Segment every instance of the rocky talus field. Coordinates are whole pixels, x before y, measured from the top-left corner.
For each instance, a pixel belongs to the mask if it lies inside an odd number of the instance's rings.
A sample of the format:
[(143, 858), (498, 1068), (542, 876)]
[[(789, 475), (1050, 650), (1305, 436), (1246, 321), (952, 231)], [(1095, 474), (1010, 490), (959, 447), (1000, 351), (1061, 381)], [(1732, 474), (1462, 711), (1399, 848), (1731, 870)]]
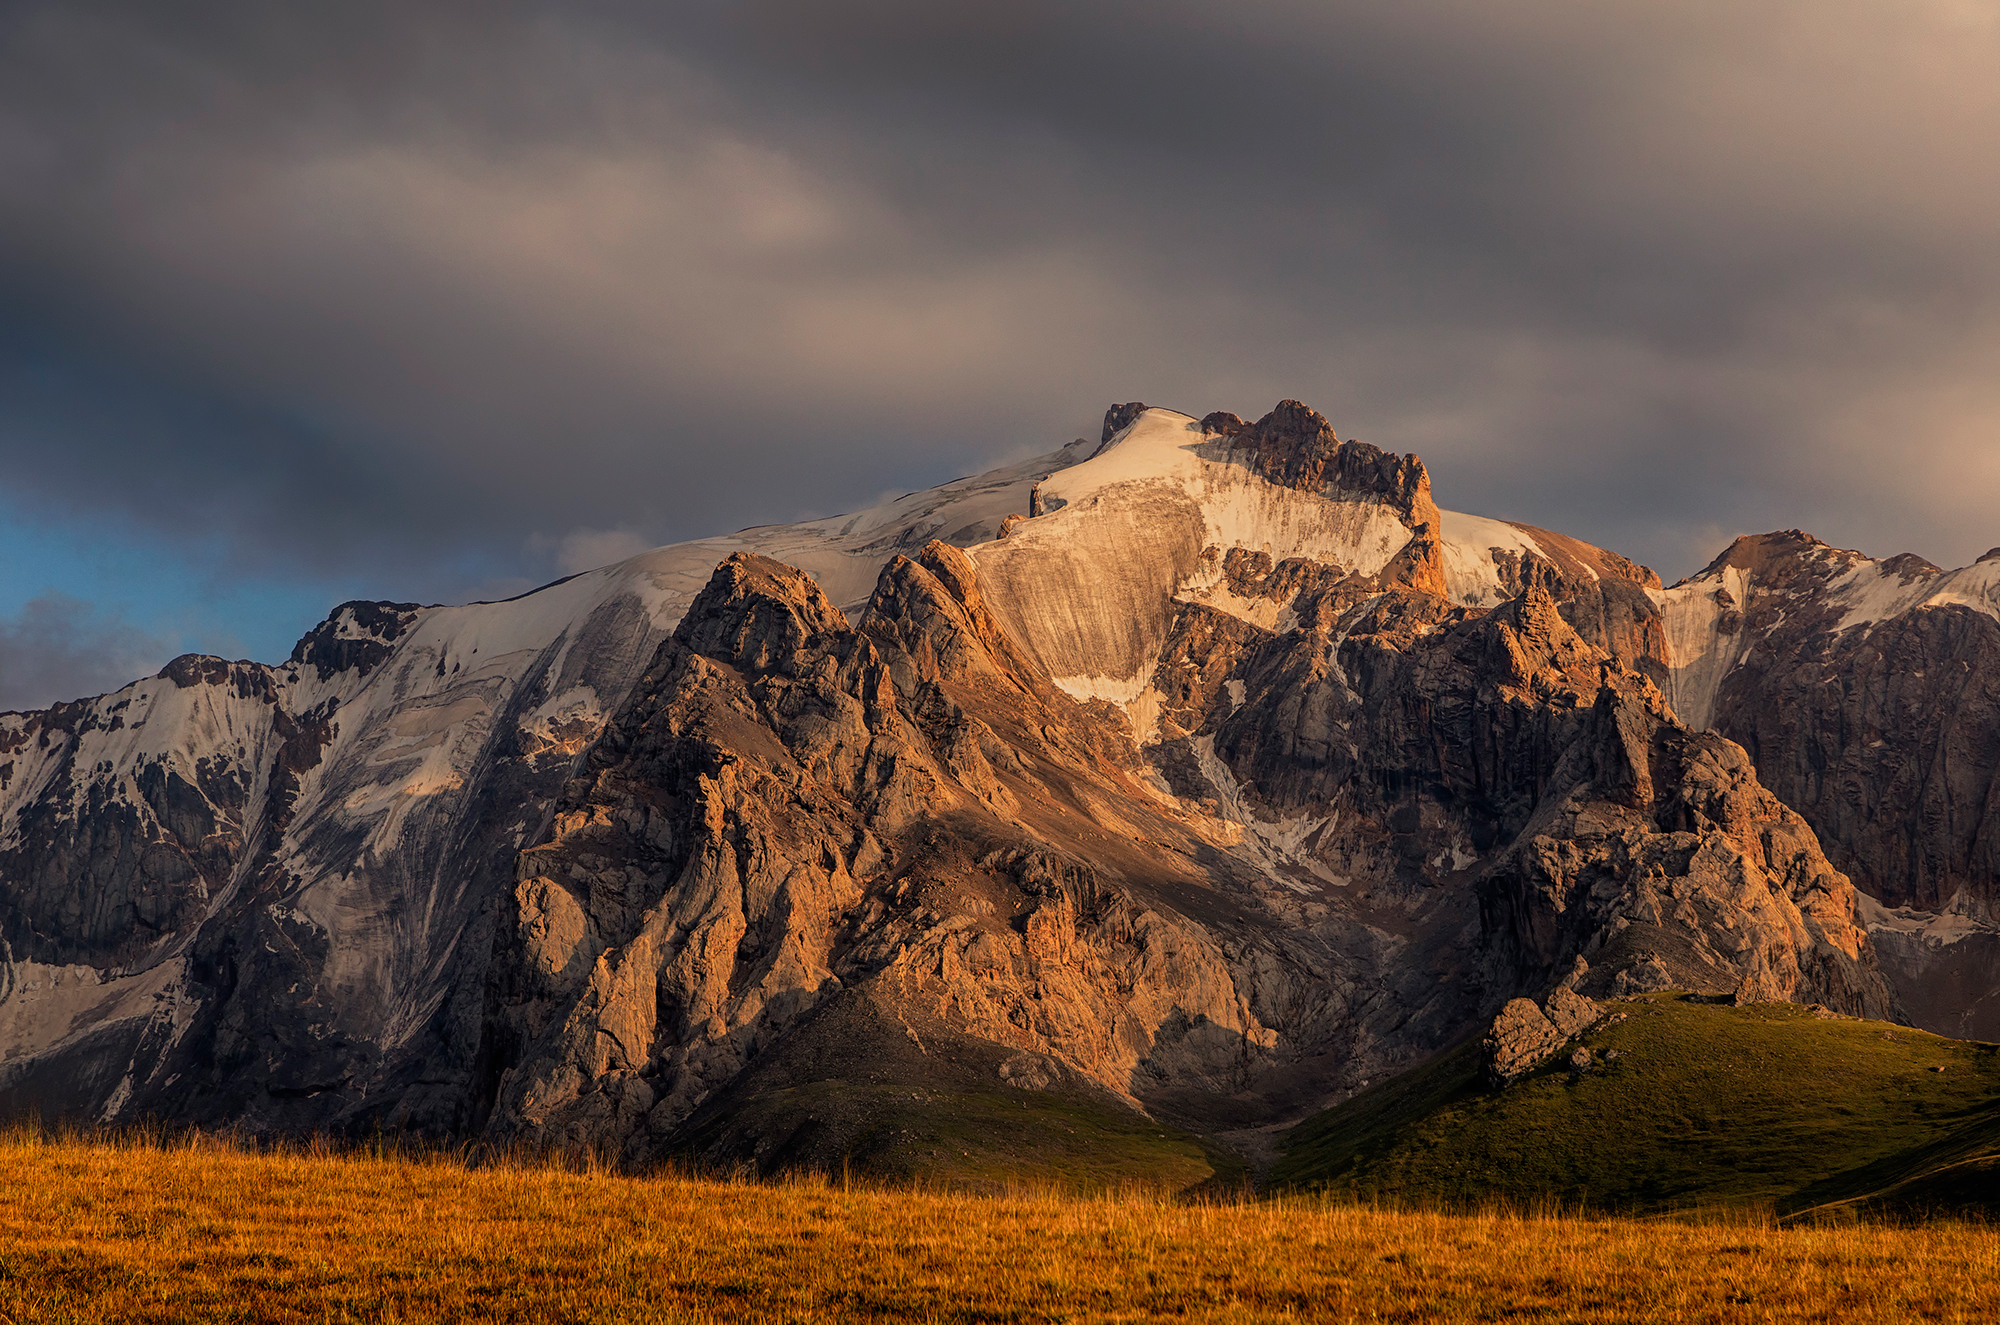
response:
[(2000, 996), (2000, 550), (1961, 570), (1834, 549), (1797, 530), (1741, 539), (1676, 586), (1620, 555), (1550, 531), (1438, 508), (1423, 462), (1338, 436), (1317, 412), (1288, 400), (1257, 421), (1120, 404), (1097, 438), (856, 514), (663, 548), (499, 604), (344, 603), (277, 665), (188, 656), (114, 694), (0, 718), (0, 1111), (112, 1127), (150, 1120), (266, 1138), (395, 1136), (713, 1174), (836, 1173), (1003, 1191), (1010, 1183), (1300, 1192), (1450, 1204), (1491, 1192), (1634, 1212), (1735, 1202), (1786, 1211), (1990, 1209)]

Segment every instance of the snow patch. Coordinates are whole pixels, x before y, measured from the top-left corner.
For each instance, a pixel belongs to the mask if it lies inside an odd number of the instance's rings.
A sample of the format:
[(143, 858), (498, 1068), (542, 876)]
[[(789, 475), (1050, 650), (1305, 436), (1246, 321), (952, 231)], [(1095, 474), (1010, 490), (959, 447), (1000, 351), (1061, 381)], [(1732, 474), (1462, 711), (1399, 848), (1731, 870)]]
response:
[(2000, 619), (2000, 562), (1987, 562), (1929, 577), (1918, 577), (1905, 584), (1901, 576), (1884, 570), (1880, 563), (1865, 560), (1829, 587), (1829, 596), (1848, 608), (1835, 629), (1843, 631), (1856, 626), (1868, 626), (1918, 610), (1959, 605)]
[(99, 1115), (99, 1122), (107, 1124), (113, 1121), (131, 1097), (133, 1077), (129, 1071), (120, 1079)]
[(1933, 581), (1921, 579), (1905, 584), (1900, 576), (1885, 572), (1878, 562), (1863, 561), (1828, 587), (1827, 595), (1834, 603), (1846, 606), (1844, 615), (1834, 628), (1837, 632), (1899, 616), (1914, 608), (1928, 597)]
[(1082, 703), (1100, 699), (1123, 710), (1138, 744), (1143, 746), (1157, 741), (1161, 694), (1149, 682), (1153, 668), (1149, 665), (1140, 677), (1118, 678), (1099, 676), (1076, 676), (1052, 678), (1055, 685)]
[(411, 708), (399, 712), (390, 725), (391, 734), (400, 738), (420, 738), (442, 734), (451, 728), (490, 712), (490, 706), (483, 698), (469, 697), (438, 705)]
[(1448, 593), (1456, 602), (1473, 607), (1493, 606), (1511, 597), (1493, 557), (1494, 549), (1524, 557), (1530, 553), (1551, 560), (1541, 545), (1523, 531), (1507, 522), (1441, 509), (1441, 550)]
[(178, 987), (180, 968), (178, 961), (165, 961), (138, 975), (119, 977), (82, 964), (56, 965), (27, 961), (0, 960), (0, 1062), (29, 1058), (58, 1047), (72, 1037), (91, 1033), (115, 1021), (154, 1017), (159, 1005)]
[(1271, 880), (1298, 894), (1309, 896), (1322, 889), (1294, 878), (1286, 868), (1305, 870), (1328, 886), (1345, 887), (1349, 880), (1330, 871), (1309, 853), (1308, 842), (1337, 816), (1300, 816), (1276, 821), (1260, 819), (1243, 800), (1242, 788), (1227, 765), (1215, 754), (1213, 733), (1191, 740), (1202, 775), (1218, 790), (1218, 817), (1243, 828), (1240, 846)]
[[(1725, 676), (1747, 656), (1751, 640), (1738, 650), (1739, 636), (1720, 629), (1727, 613), (1740, 613), (1749, 603), (1752, 587), (1747, 572), (1728, 565), (1717, 576), (1700, 578), (1670, 589), (1646, 590), (1660, 612), (1669, 668), (1666, 692), (1676, 715), (1691, 728), (1701, 731), (1711, 724), (1715, 700)], [(1718, 593), (1725, 591), (1735, 606), (1725, 606)]]
[(1235, 593), (1223, 582), (1206, 587), (1191, 584), (1175, 597), (1179, 601), (1200, 604), (1228, 614), (1270, 632), (1284, 634), (1297, 626), (1296, 597), (1283, 600), (1244, 597)]
[(1857, 916), (1870, 933), (1886, 932), (1913, 937), (1931, 947), (1948, 947), (1965, 939), (1985, 935), (2000, 935), (2000, 928), (1959, 913), (1954, 908), (1957, 898), (1941, 912), (1929, 912), (1911, 907), (1888, 908), (1874, 898), (1857, 890)]
[(520, 731), (553, 745), (573, 746), (580, 734), (587, 733), (592, 736), (603, 728), (607, 718), (596, 692), (591, 686), (581, 684), (552, 697), (519, 720)]

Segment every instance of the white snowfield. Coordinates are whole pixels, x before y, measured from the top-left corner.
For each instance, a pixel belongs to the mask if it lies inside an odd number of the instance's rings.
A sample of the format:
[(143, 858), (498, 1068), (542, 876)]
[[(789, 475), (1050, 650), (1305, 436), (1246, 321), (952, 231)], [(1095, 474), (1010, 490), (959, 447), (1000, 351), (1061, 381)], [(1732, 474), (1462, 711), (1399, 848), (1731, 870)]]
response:
[[(1305, 557), (1364, 574), (1380, 572), (1414, 534), (1394, 508), (1366, 494), (1305, 493), (1271, 484), (1231, 457), (1227, 440), (1205, 433), (1193, 417), (1158, 408), (1145, 411), (1095, 456), (1049, 477), (1040, 487), (1047, 514), (1016, 527), (1008, 537), (970, 549), (985, 593), (1015, 638), (1073, 697), (1108, 700), (1125, 708), (1142, 742), (1154, 735), (1158, 701), (1150, 682), (1179, 601), (1201, 602), (1272, 631), (1292, 626), (1290, 604), (1241, 598), (1224, 583), (1221, 558), (1204, 551), (1246, 549), (1280, 560)], [(1455, 599), (1470, 606), (1492, 606), (1506, 597), (1495, 553), (1549, 555), (1527, 531), (1501, 521), (1443, 511), (1441, 532), (1448, 588)]]
[(1550, 553), (1525, 530), (1508, 522), (1449, 511), (1441, 511), (1443, 552), (1447, 587), (1454, 600), (1471, 607), (1492, 607), (1512, 596), (1502, 581), (1494, 555), (1496, 551), (1522, 557), (1532, 554), (1548, 559)]

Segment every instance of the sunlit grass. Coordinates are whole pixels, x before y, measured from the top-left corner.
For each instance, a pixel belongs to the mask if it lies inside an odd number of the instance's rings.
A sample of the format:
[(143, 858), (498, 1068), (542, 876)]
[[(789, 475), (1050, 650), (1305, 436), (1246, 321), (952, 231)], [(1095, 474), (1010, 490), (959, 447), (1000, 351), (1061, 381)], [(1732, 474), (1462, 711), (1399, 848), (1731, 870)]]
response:
[(26, 1129), (0, 1139), (0, 1316), (12, 1321), (283, 1321), (1064, 1320), (1988, 1320), (2000, 1318), (2000, 1232), (1974, 1225), (1781, 1227), (1750, 1214), (1714, 1222), (1398, 1212), (1310, 1200), (1181, 1202), (1165, 1194), (968, 1196), (934, 1191), (868, 1189), (822, 1178), (764, 1185), (501, 1162), (469, 1168), (455, 1156), (338, 1155), (306, 1148), (259, 1155), (197, 1137), (45, 1138)]

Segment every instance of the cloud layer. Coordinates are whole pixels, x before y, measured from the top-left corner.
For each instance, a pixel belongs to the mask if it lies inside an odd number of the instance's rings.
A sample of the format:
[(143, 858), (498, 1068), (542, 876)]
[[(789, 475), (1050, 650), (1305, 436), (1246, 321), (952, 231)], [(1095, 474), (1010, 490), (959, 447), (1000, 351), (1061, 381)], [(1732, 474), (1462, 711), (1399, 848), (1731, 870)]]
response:
[(0, 17), (0, 456), (10, 497), (80, 519), (132, 521), (255, 568), (371, 576), (399, 596), (446, 600), (529, 583), (644, 544), (836, 510), (1063, 443), (1115, 399), (1256, 414), (1284, 395), (1318, 404), (1343, 432), (1426, 457), (1445, 504), (1570, 530), (1684, 574), (1734, 532), (1801, 525), (1839, 543), (1963, 563), (2000, 540), (2000, 266), (1989, 257), (2000, 216), (2000, 18), (1975, 0), (1758, 0), (1725, 9), (1671, 3), (1122, 3), (463, 6), (61, 5), (23, 0)]
[(62, 595), (45, 595), (28, 601), (16, 618), (0, 618), (0, 712), (35, 709), (57, 702), (106, 693), (157, 670), (172, 654), (171, 646), (117, 616), (95, 610), (85, 602)]

